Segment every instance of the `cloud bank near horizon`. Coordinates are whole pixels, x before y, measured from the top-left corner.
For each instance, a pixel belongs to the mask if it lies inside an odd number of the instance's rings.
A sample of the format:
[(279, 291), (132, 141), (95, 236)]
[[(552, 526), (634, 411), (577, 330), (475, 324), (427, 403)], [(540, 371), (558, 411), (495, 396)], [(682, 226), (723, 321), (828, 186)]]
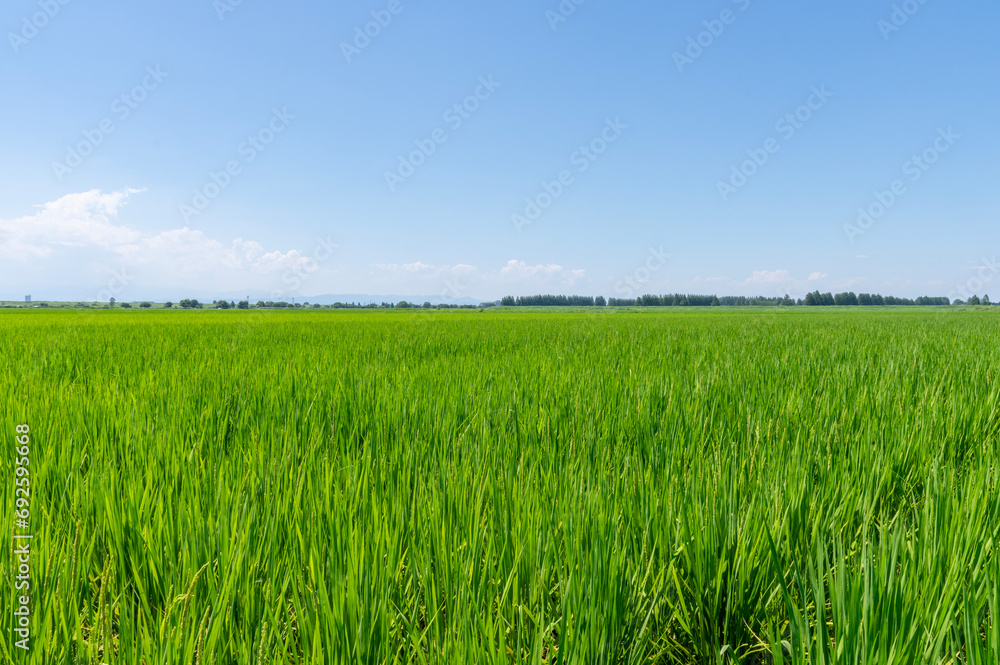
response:
[[(121, 220), (131, 197), (144, 193), (144, 189), (123, 189), (107, 193), (97, 190), (67, 194), (58, 200), (38, 206), (35, 213), (8, 220), (0, 219), (0, 273), (7, 288), (52, 290), (74, 285), (71, 299), (104, 300), (110, 291), (123, 297), (168, 289), (203, 293), (242, 290), (271, 293), (275, 297), (358, 291), (358, 272), (369, 292), (438, 294), (443, 298), (479, 297), (483, 292), (566, 290), (585, 283), (586, 272), (552, 263), (532, 265), (514, 258), (498, 268), (485, 270), (469, 264), (434, 265), (418, 261), (404, 264), (388, 263), (348, 269), (333, 237), (317, 238), (314, 247), (282, 250), (264, 247), (261, 243), (243, 238), (219, 239), (187, 226), (146, 233)], [(81, 287), (93, 296), (80, 295)]]

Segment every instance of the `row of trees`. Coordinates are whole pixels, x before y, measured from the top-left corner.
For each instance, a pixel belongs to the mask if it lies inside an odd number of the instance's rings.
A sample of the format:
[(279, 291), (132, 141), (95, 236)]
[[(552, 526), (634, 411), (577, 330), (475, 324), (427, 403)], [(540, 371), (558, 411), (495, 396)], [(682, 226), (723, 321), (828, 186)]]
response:
[[(394, 303), (383, 302), (379, 304), (373, 303), (347, 303), (337, 302), (332, 305), (309, 304), (309, 302), (299, 303), (290, 303), (283, 301), (258, 301), (254, 306), (244, 299), (240, 302), (220, 300), (212, 303), (211, 308), (226, 310), (231, 309), (300, 309), (307, 308), (318, 309), (322, 308), (337, 309), (479, 309), (496, 306), (495, 302), (483, 303), (476, 305), (439, 304), (435, 305), (425, 301), (422, 305), (405, 301)], [(179, 306), (184, 309), (203, 309), (206, 305), (194, 299), (184, 299), (179, 302)], [(164, 307), (169, 308), (173, 307), (173, 303), (167, 302)], [(144, 302), (143, 307), (147, 306)]]
[(437, 305), (433, 305), (429, 302), (425, 302), (421, 305), (414, 303), (410, 303), (406, 301), (401, 301), (395, 305), (383, 303), (383, 308), (400, 309), (437, 309), (441, 310), (462, 309), (482, 309), (496, 306), (496, 302), (482, 303), (478, 305), (465, 304), (461, 305), (453, 304), (446, 304), (442, 303)]
[[(541, 295), (521, 297), (507, 296), (501, 300), (501, 305), (509, 307), (535, 306), (620, 307), (732, 307), (821, 306), (946, 306), (952, 304), (949, 298), (924, 296), (914, 300), (874, 294), (848, 292), (835, 294), (816, 292), (807, 294), (805, 299), (793, 299), (787, 294), (783, 297), (765, 297), (725, 296), (685, 294), (645, 295), (633, 299), (611, 298), (606, 301), (603, 297)], [(967, 304), (989, 304), (989, 296), (985, 296), (982, 301), (974, 295)], [(959, 300), (954, 304), (966, 304)]]
[(606, 306), (607, 302), (603, 296), (594, 297), (580, 296), (548, 295), (536, 295), (519, 297), (507, 296), (500, 301), (501, 306), (518, 307), (528, 306), (583, 307)]
[(727, 296), (719, 297), (715, 295), (681, 294), (649, 295), (650, 294), (633, 299), (623, 299), (611, 298), (608, 302), (609, 306), (668, 307), (737, 307), (795, 305), (797, 303), (786, 296), (786, 298), (758, 296), (754, 297), (738, 296)]
[(956, 300), (953, 304), (960, 305), (965, 305), (965, 304), (978, 306), (983, 305), (988, 306), (996, 304), (991, 302), (989, 295), (987, 294), (981, 299), (976, 295), (971, 296), (967, 302), (964, 302), (960, 300)]
[[(140, 308), (147, 309), (152, 308), (152, 303), (148, 302), (142, 302), (139, 306)], [(132, 303), (121, 303), (120, 307), (124, 309), (128, 309), (132, 308)], [(109, 306), (113, 308), (115, 306), (116, 302), (115, 298), (111, 298), (110, 301)], [(77, 307), (88, 307), (90, 306), (83, 303), (77, 303)], [(168, 302), (167, 306), (171, 306)], [(42, 305), (44, 307), (48, 305)]]
[(863, 293), (858, 295), (853, 292), (839, 293), (835, 295), (828, 293), (823, 294), (818, 291), (807, 294), (804, 304), (808, 306), (947, 306), (952, 303), (948, 297), (934, 297), (924, 296), (914, 300), (876, 294)]
[(523, 296), (519, 297), (507, 296), (500, 301), (501, 306), (514, 307), (535, 306), (564, 307), (676, 307), (695, 306), (699, 307), (722, 306), (776, 306), (780, 304), (797, 304), (786, 296), (784, 300), (780, 298), (733, 296), (720, 297), (713, 295), (679, 294), (653, 295), (649, 294), (629, 299), (580, 296), (548, 295)]
[[(498, 304), (507, 307), (738, 307), (815, 306), (912, 306), (993, 305), (987, 294), (982, 299), (974, 295), (966, 301), (956, 300), (952, 303), (949, 298), (927, 296), (911, 299), (875, 294), (847, 292), (835, 294), (817, 291), (805, 295), (805, 299), (794, 300), (787, 294), (783, 297), (766, 297), (726, 296), (686, 294), (645, 295), (632, 299), (557, 295), (505, 296)], [(498, 303), (485, 302), (478, 305), (432, 304), (428, 302), (420, 304), (401, 301), (397, 303), (366, 304), (338, 302), (324, 307), (338, 309), (472, 309), (493, 307)], [(259, 301), (252, 307), (259, 309), (298, 309), (311, 307), (309, 303), (290, 303), (282, 301)], [(238, 302), (219, 300), (212, 303), (211, 308), (249, 310), (252, 306), (246, 299)], [(184, 309), (203, 309), (206, 305), (195, 299), (183, 299), (177, 304)], [(138, 307), (149, 308), (153, 305), (144, 301)], [(132, 308), (130, 303), (120, 303), (120, 308)], [(173, 302), (166, 302), (165, 309), (174, 307)], [(110, 306), (115, 307), (115, 299), (111, 298)], [(314, 310), (323, 306), (313, 303)]]

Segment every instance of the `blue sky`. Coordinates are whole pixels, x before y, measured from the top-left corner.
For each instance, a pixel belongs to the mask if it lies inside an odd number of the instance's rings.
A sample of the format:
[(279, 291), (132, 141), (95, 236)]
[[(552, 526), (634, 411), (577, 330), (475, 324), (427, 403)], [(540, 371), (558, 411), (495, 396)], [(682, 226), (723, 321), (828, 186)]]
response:
[(305, 296), (327, 293), (422, 294), (479, 298), (546, 292), (628, 297), (648, 292), (803, 295), (808, 291), (870, 291), (905, 296), (1000, 292), (996, 222), (1000, 46), (994, 37), (1000, 9), (995, 2), (845, 0), (839, 3), (746, 0), (693, 3), (489, 0), (459, 8), (413, 0), (337, 3), (187, 0), (170, 3), (57, 0), (9, 0), (0, 11), (0, 76), (5, 102), (0, 108), (0, 297), (119, 299), (202, 297), (233, 292)]

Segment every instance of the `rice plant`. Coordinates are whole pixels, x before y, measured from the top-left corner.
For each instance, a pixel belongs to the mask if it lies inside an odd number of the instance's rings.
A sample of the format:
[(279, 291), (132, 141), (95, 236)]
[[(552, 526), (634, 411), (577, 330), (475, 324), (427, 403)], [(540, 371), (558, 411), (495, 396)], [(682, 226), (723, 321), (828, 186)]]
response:
[(916, 309), (910, 311), (458, 312), (107, 312), (17, 311), (0, 316), (2, 428), (9, 443), (0, 452), (4, 489), (0, 517), (9, 534), (15, 532), (15, 427), (31, 426), (31, 649), (15, 647), (16, 561), (11, 544), (4, 547), (0, 657), (10, 663), (178, 663), (525, 664), (756, 663), (879, 664), (1000, 662), (998, 435), (1000, 428), (996, 316), (989, 312)]

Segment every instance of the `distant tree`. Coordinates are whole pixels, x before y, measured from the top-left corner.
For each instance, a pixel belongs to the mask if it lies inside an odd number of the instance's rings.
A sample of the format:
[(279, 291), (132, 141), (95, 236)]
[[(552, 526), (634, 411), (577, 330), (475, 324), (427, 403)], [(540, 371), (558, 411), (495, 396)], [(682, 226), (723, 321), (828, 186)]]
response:
[(428, 301), (425, 301), (422, 306), (423, 309), (430, 309), (432, 308), (432, 304)]
[(404, 309), (409, 308), (411, 306), (406, 300), (398, 302), (395, 307)]
[(122, 303), (120, 306), (122, 308), (129, 309), (133, 306), (129, 303)]
[(861, 306), (872, 306), (874, 303), (871, 295), (866, 293), (858, 294), (858, 304)]
[(243, 300), (238, 303), (237, 307), (241, 310), (245, 310), (249, 309), (250, 306), (248, 301), (247, 300)]
[(604, 296), (597, 296), (595, 299), (595, 306), (600, 307), (605, 307), (608, 305)]
[(833, 306), (835, 303), (835, 297), (830, 293), (821, 294), (818, 290), (807, 295), (805, 302), (805, 306)]
[[(526, 307), (526, 306), (539, 307), (590, 307), (595, 306), (595, 298), (587, 296), (576, 296), (554, 295), (545, 295), (525, 296), (519, 297), (514, 301), (513, 306)], [(510, 297), (506, 297), (501, 300), (501, 305), (510, 306)]]
[(169, 301), (165, 303), (164, 308), (168, 309), (173, 308), (173, 303)]
[(224, 300), (215, 301), (215, 308), (217, 309), (226, 310), (230, 309), (230, 304)]
[(504, 296), (501, 300), (501, 305), (507, 307), (512, 307), (516, 305), (516, 299), (512, 296)]
[(973, 295), (968, 299), (967, 304), (970, 305), (977, 306), (981, 304), (981, 302), (978, 296), (977, 295)]
[(109, 302), (109, 306), (113, 308), (114, 307), (116, 303), (116, 299), (113, 297), (111, 297)]
[(858, 306), (858, 299), (855, 293), (851, 292), (847, 292), (845, 293), (841, 293), (834, 296), (834, 304), (838, 306)]
[(147, 309), (152, 307), (152, 304), (148, 302), (144, 302), (139, 306), (142, 308)]
[(981, 301), (983, 305), (992, 305), (990, 298), (988, 294), (986, 294)]

